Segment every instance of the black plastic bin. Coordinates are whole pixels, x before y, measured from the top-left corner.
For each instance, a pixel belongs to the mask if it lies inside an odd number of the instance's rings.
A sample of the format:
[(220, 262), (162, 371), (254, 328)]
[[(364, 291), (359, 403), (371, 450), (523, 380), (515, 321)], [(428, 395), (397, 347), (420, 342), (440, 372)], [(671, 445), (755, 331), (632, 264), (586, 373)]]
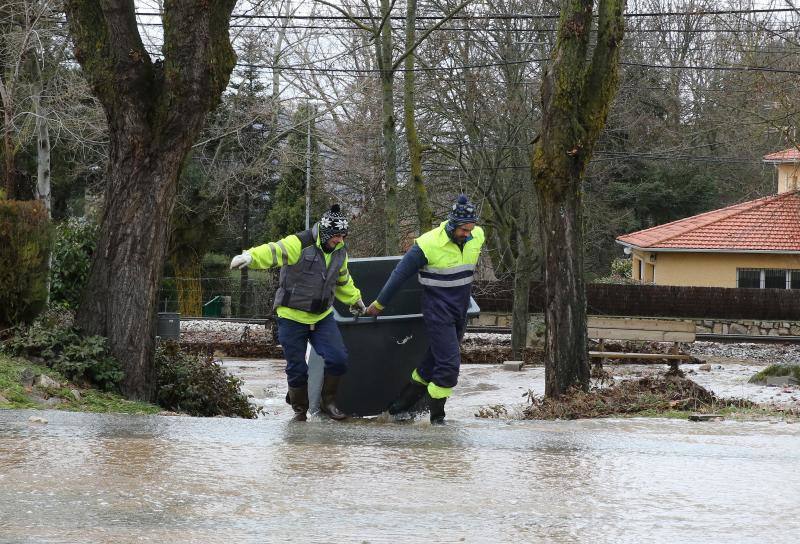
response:
[[(340, 409), (348, 414), (364, 416), (378, 414), (384, 411), (408, 381), (413, 370), (424, 356), (429, 343), (421, 312), (421, 299), (422, 289), (415, 276), (407, 281), (379, 318), (366, 317), (354, 318), (346, 306), (338, 302), (334, 306), (334, 315), (349, 353), (349, 370), (342, 380), (337, 396), (337, 403)], [(375, 298), (401, 257), (376, 257), (349, 260), (348, 267), (357, 287), (361, 290), (364, 303), (369, 305)], [(323, 362), (311, 348), (309, 362), (310, 369), (309, 390), (317, 393), (321, 385)], [(471, 317), (479, 315), (479, 308), (472, 298), (467, 316)], [(318, 401), (312, 393), (312, 407), (318, 406)]]
[(157, 336), (163, 339), (178, 340), (180, 337), (180, 313), (170, 312), (159, 312), (157, 322)]

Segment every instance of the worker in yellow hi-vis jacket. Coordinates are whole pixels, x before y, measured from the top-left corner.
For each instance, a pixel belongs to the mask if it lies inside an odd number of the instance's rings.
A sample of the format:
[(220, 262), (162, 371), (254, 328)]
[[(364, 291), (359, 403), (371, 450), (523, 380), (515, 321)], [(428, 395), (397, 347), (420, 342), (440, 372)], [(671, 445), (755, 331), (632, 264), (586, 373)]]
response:
[(419, 284), (423, 286), (422, 312), (430, 343), (429, 349), (423, 359), (413, 371), (406, 386), (388, 408), (388, 412), (393, 415), (411, 410), (422, 397), (427, 395), (431, 424), (444, 424), (446, 402), (457, 382), (460, 368), (460, 343), (465, 333), (474, 273), (485, 238), (483, 229), (475, 224), (479, 221), (476, 208), (465, 195), (460, 195), (446, 220), (437, 227), (421, 235), (397, 265), (376, 299), (365, 312), (377, 318), (406, 279), (417, 273)]
[(349, 306), (354, 315), (364, 314), (365, 308), (359, 289), (355, 285), (348, 271), (346, 250), (344, 240), (348, 231), (348, 222), (338, 205), (333, 205), (312, 228), (247, 250), (232, 259), (230, 267), (240, 269), (247, 266), (258, 269), (281, 267), (279, 284), (274, 304), (278, 318), (278, 339), (285, 353), (288, 390), (286, 401), (293, 407), (295, 421), (306, 421), (309, 404), (308, 393), (308, 366), (305, 358), (307, 341), (324, 360), (324, 376), (319, 409), (333, 419), (340, 420), (348, 417), (335, 406), (336, 393), (341, 376), (346, 373), (348, 354), (331, 311), (334, 297)]

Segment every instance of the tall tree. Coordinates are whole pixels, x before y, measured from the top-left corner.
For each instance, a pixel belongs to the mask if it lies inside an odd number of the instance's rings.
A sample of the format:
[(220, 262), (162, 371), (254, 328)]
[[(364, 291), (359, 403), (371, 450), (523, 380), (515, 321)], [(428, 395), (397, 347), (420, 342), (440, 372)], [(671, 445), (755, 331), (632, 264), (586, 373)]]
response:
[(152, 399), (155, 391), (153, 356), (157, 294), (169, 233), (169, 220), (176, 198), (178, 179), (184, 160), (202, 127), (206, 114), (217, 105), (236, 61), (229, 37), (229, 22), (235, 0), (210, 0), (201, 4), (171, 0), (163, 4), (164, 61), (153, 62), (145, 50), (137, 26), (134, 0), (70, 1), (65, 2), (70, 34), (75, 46), (75, 56), (105, 110), (109, 126), (110, 152), (100, 234), (88, 284), (77, 315), (77, 324), (88, 333), (107, 336), (112, 353), (122, 362), (125, 372), (122, 388), (128, 398)]
[(320, 175), (319, 154), (319, 146), (315, 124), (316, 111), (312, 105), (301, 104), (294, 113), (292, 121), (292, 129), (289, 135), (279, 181), (272, 199), (272, 206), (268, 213), (266, 223), (266, 239), (275, 240), (305, 228), (307, 176), (310, 168), (311, 178), (310, 182), (311, 190), (310, 225), (314, 223), (324, 207)]
[(624, 35), (623, 22), (624, 0), (599, 0), (597, 11), (596, 45), (588, 57), (593, 27), (593, 0), (562, 0), (556, 44), (542, 82), (542, 126), (540, 136), (533, 149), (532, 176), (538, 199), (540, 232), (544, 261), (546, 338), (545, 353), (546, 397), (559, 397), (573, 387), (588, 390), (589, 374), (586, 333), (586, 303), (583, 256), (583, 221), (582, 178), (604, 125), (617, 87), (620, 44)]
[[(375, 13), (367, 0), (362, 1), (364, 7), (369, 16), (369, 25), (353, 14), (350, 10), (324, 0), (315, 0), (319, 3), (330, 7), (341, 13), (359, 28), (369, 33), (374, 46), (381, 86), (384, 180), (385, 247), (383, 252), (386, 256), (398, 254), (400, 247), (400, 239), (398, 227), (397, 166), (397, 141), (394, 96), (394, 87), (395, 75), (405, 61), (433, 32), (455, 16), (459, 12), (472, 0), (465, 0), (446, 14), (411, 43), (407, 43), (404, 51), (395, 59), (394, 54), (394, 39), (391, 18), (396, 3), (392, 0), (380, 0), (379, 11)], [(415, 20), (416, 12), (415, 6), (408, 13), (408, 24)], [(415, 38), (412, 33), (406, 39)], [(407, 82), (413, 87), (413, 79)]]
[[(52, 21), (46, 16), (52, 13), (53, 5), (48, 1), (29, 1), (9, 1), (0, 5), (0, 110), (2, 110), (2, 122), (0, 129), (2, 136), (2, 143), (0, 147), (2, 182), (7, 198), (14, 198), (18, 188), (18, 167), (16, 157), (23, 144), (19, 135), (20, 131), (16, 120), (24, 110), (21, 103), (29, 97), (23, 87), (28, 83), (24, 79), (35, 79), (34, 100), (36, 109), (41, 106), (41, 87), (42, 81), (38, 59), (38, 50), (52, 28)], [(41, 124), (37, 124), (38, 134), (42, 133)], [(45, 203), (49, 212), (49, 196)], [(46, 147), (49, 155), (49, 139)], [(46, 134), (46, 125), (43, 130)]]
[[(412, 52), (406, 56), (404, 63), (405, 68), (404, 79), (404, 98), (403, 96), (405, 130), (409, 156), (410, 176), (416, 205), (419, 233), (423, 233), (434, 226), (433, 212), (428, 196), (428, 192), (422, 177), (422, 154), (425, 149), (420, 141), (415, 116), (415, 109), (416, 103), (415, 94), (416, 80), (414, 71), (416, 54)], [(411, 50), (416, 40), (417, 0), (407, 0), (405, 40), (406, 49)]]

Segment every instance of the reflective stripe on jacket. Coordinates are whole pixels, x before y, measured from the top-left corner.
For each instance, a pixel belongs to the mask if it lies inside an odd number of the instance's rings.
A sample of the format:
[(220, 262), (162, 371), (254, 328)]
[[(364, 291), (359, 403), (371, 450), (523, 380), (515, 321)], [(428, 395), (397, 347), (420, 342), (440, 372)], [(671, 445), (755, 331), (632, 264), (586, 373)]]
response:
[(446, 220), (436, 228), (429, 231), (417, 238), (416, 243), (424, 254), (427, 262), (419, 271), (419, 283), (424, 286), (425, 299), (422, 304), (426, 318), (439, 317), (446, 319), (463, 317), (468, 309), (474, 272), (484, 240), (484, 233), (481, 227), (475, 226), (470, 237), (461, 248), (450, 239), (445, 229)]
[(341, 243), (330, 253), (324, 252), (321, 247), (316, 224), (312, 229), (288, 236), (276, 242), (272, 242), (247, 250), (253, 258), (251, 268), (258, 269), (281, 267), (280, 280), (274, 306), (279, 317), (307, 324), (317, 323), (332, 311), (334, 297), (346, 304), (353, 304), (361, 298), (361, 294), (354, 284), (347, 267), (347, 257), (345, 245)]

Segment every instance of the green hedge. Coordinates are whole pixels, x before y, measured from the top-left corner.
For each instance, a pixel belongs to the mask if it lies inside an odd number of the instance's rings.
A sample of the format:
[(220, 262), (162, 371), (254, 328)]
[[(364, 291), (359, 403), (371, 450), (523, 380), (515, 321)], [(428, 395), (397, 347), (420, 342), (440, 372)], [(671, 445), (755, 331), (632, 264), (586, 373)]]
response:
[(45, 307), (47, 302), (48, 257), (51, 243), (51, 231), (46, 209), (41, 201), (24, 201), (0, 200), (0, 324), (30, 323)]
[(69, 308), (73, 309), (77, 308), (83, 290), (88, 280), (92, 256), (95, 248), (98, 231), (97, 225), (84, 218), (70, 218), (56, 226), (52, 255), (50, 298), (52, 303), (64, 305)]

